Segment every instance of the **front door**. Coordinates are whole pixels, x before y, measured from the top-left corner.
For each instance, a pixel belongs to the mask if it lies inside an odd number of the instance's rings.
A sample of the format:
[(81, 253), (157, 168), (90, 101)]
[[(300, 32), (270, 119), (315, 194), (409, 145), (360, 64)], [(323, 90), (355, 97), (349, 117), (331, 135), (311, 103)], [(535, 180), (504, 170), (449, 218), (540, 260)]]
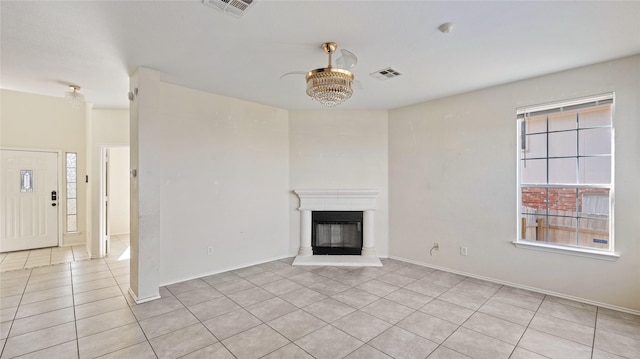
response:
[(0, 252), (4, 252), (46, 247), (58, 246), (59, 203), (60, 195), (58, 187), (58, 154), (54, 152), (24, 151), (14, 150), (0, 150), (1, 154), (0, 213)]

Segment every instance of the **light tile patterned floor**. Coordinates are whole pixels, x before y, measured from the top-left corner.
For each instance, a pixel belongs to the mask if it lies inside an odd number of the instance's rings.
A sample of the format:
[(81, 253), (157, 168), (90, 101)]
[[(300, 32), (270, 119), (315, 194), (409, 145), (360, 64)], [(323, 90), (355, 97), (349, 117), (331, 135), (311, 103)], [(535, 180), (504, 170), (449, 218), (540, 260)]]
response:
[(32, 250), (0, 253), (0, 272), (10, 271), (19, 269), (32, 268), (54, 264), (68, 263), (70, 262), (89, 259), (89, 254), (87, 253), (85, 245), (80, 245), (76, 246), (60, 247), (38, 249)]
[(128, 286), (128, 260), (119, 260), (126, 249), (120, 248), (105, 259), (82, 261), (1, 273), (0, 344), (3, 359), (22, 356), (32, 358), (325, 358), (432, 358), (522, 359), (527, 358), (640, 358), (640, 317), (633, 315), (478, 280), (393, 260), (383, 260), (384, 268), (291, 267), (291, 259), (270, 262), (172, 285), (161, 288), (161, 299), (136, 306), (125, 293)]

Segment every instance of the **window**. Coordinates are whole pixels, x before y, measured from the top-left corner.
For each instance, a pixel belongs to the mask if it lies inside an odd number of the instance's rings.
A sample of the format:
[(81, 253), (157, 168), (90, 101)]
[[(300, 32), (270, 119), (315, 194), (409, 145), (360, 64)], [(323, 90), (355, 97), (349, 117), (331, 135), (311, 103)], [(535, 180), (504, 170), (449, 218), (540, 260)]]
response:
[(73, 233), (78, 232), (77, 221), (77, 154), (69, 152), (66, 155), (66, 199), (66, 229), (67, 233)]
[(574, 101), (518, 109), (517, 116), (519, 128), (519, 199), (518, 204), (520, 233), (516, 244), (533, 244), (544, 247), (586, 252), (614, 252), (611, 221), (613, 214), (613, 134), (612, 119), (613, 93)]

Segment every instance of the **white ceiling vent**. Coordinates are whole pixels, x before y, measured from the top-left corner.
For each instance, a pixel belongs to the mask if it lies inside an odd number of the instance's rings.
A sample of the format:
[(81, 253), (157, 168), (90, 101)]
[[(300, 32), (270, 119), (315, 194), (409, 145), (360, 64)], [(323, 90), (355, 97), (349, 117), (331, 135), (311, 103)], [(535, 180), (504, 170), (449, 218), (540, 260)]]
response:
[(385, 80), (396, 77), (401, 75), (401, 73), (394, 69), (390, 67), (383, 69), (372, 73), (369, 75), (380, 80)]
[(202, 0), (202, 3), (207, 6), (215, 8), (233, 16), (237, 17), (241, 17), (246, 11), (254, 2), (254, 0)]

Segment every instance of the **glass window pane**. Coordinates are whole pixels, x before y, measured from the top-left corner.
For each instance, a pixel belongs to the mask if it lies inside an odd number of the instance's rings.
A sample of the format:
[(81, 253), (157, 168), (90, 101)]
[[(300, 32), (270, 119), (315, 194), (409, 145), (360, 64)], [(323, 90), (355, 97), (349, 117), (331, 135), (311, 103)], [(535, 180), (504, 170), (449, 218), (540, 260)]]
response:
[(546, 229), (543, 224), (545, 223), (545, 214), (537, 215), (534, 210), (532, 213), (524, 213), (521, 215), (522, 227), (522, 231), (521, 235), (522, 239), (532, 241), (546, 241)]
[(67, 168), (67, 182), (76, 182), (76, 169), (74, 168)]
[(33, 171), (31, 170), (20, 170), (20, 191), (23, 192), (33, 192)]
[(579, 218), (578, 223), (579, 224), (578, 229), (579, 230), (578, 245), (583, 247), (603, 249), (609, 249), (609, 220), (608, 216), (602, 216), (599, 218), (593, 218), (591, 215), (590, 218)]
[(546, 157), (547, 153), (546, 148), (546, 141), (547, 134), (538, 134), (536, 135), (529, 135), (525, 137), (526, 143), (526, 148), (523, 152), (523, 158), (537, 158)]
[(579, 127), (581, 128), (597, 126), (611, 126), (611, 105), (604, 105), (597, 107), (581, 110), (579, 114)]
[(547, 194), (548, 190), (547, 188), (529, 187), (521, 187), (522, 209), (522, 213), (546, 214), (547, 204)]
[(549, 115), (549, 131), (565, 130), (569, 129), (573, 129), (577, 128), (577, 111), (568, 111), (566, 112), (555, 113)]
[(67, 218), (67, 232), (77, 232), (77, 216), (75, 215), (68, 215)]
[(76, 201), (78, 200), (74, 199), (67, 199), (67, 214), (77, 214)]
[(521, 160), (521, 183), (538, 184), (547, 184), (547, 174), (546, 159), (540, 160)]
[(76, 160), (77, 154), (75, 153), (66, 153), (66, 167), (76, 167)]
[(603, 214), (608, 215), (609, 213), (609, 207), (610, 197), (609, 199), (610, 189), (581, 189), (579, 195), (579, 199), (581, 202), (579, 206), (582, 212), (589, 215), (597, 214), (599, 215)]
[(549, 184), (576, 184), (577, 179), (576, 168), (576, 158), (569, 158), (567, 159), (549, 159)]
[(596, 128), (579, 131), (579, 149), (580, 155), (611, 154), (611, 128)]
[(76, 187), (76, 183), (67, 183), (67, 198), (77, 198)]
[(570, 131), (568, 132), (549, 133), (549, 157), (576, 156), (577, 150), (577, 131)]
[(576, 223), (577, 221), (575, 217), (561, 216), (550, 216), (547, 218), (548, 234), (548, 242), (554, 244), (569, 245), (576, 246)]
[(611, 184), (611, 157), (585, 157), (579, 159), (579, 180), (581, 184)]
[(544, 116), (540, 116), (530, 117), (525, 120), (525, 130), (527, 134), (532, 133), (537, 133), (546, 132), (547, 128), (546, 115)]
[(549, 188), (548, 197), (548, 207), (551, 215), (568, 216), (575, 216), (575, 212), (577, 211), (577, 200), (578, 192), (577, 188)]

